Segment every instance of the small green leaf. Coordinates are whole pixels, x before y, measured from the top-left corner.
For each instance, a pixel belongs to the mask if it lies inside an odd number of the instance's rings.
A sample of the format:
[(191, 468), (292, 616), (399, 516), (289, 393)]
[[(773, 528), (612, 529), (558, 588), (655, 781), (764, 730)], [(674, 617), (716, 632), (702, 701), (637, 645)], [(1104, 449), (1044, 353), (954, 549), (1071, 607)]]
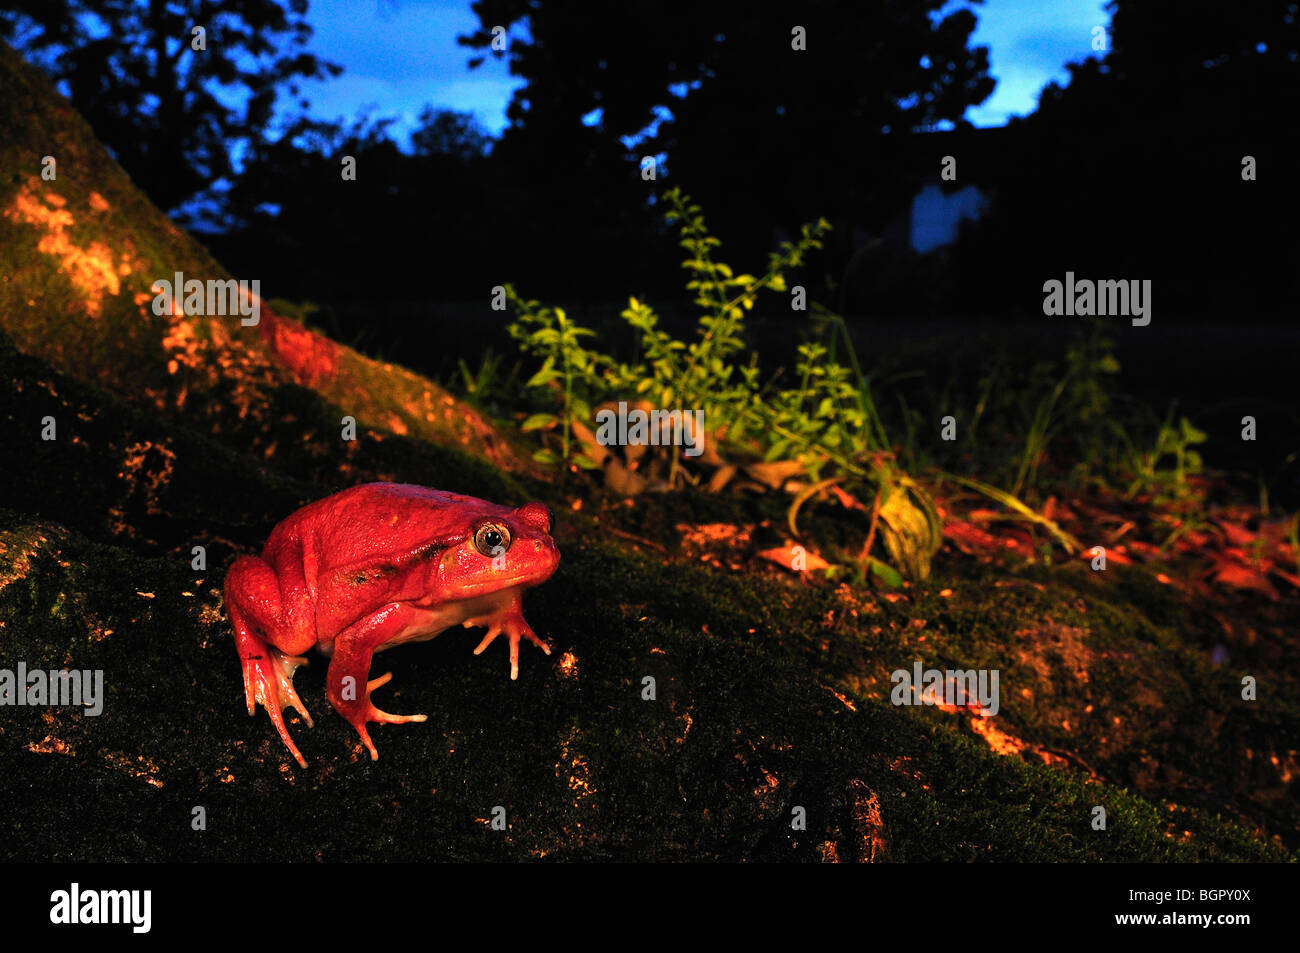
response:
[(536, 413), (527, 418), (523, 423), (521, 428), (524, 432), (528, 432), (550, 426), (558, 423), (558, 419), (555, 415), (547, 413)]
[(871, 571), (889, 586), (893, 588), (900, 588), (903, 583), (903, 577), (893, 568), (875, 557), (867, 556)]
[(1207, 439), (1207, 434), (1193, 426), (1186, 417), (1180, 419), (1180, 428), (1182, 433), (1183, 441), (1188, 444), (1204, 443)]
[(531, 388), (543, 386), (559, 378), (561, 374), (550, 366), (549, 358), (548, 363), (528, 380), (524, 386)]

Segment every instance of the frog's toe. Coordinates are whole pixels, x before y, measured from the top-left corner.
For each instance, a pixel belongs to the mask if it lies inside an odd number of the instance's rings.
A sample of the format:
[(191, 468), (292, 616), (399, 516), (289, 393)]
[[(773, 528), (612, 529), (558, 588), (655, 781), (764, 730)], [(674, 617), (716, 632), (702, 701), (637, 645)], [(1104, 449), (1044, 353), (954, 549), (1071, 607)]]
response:
[(267, 710), (283, 742), (302, 768), (306, 768), (308, 764), (289, 734), (280, 710), (273, 707)]
[[(474, 650), (473, 654), (477, 656), (481, 654), (495, 639), (502, 631), (502, 627), (498, 624), (493, 624), (489, 626), (489, 631)], [(466, 623), (467, 628), (470, 623)]]
[(396, 715), (380, 710), (372, 705), (369, 720), (379, 723), (399, 724), (404, 723), (421, 723), (427, 721), (427, 716), (423, 714), (405, 715)]
[(286, 655), (267, 645), (260, 653), (243, 659), (243, 670), (247, 708), (250, 715), (254, 715), (258, 702), (266, 709), (282, 740), (300, 766), (306, 767), (306, 761), (288, 733), (282, 714), (284, 707), (292, 707), (297, 710), (309, 727), (313, 726), (312, 719), (293, 687), (292, 678), (294, 670), (300, 665), (308, 663), (306, 658)]
[(422, 714), (414, 715), (394, 715), (383, 711), (368, 703), (363, 716), (355, 720), (349, 719), (369, 753), (372, 761), (378, 761), (378, 753), (370, 737), (367, 727), (367, 722), (388, 723), (425, 722), (428, 716)]
[(312, 719), (295, 690), (292, 679), (295, 669), (300, 666), (309, 664), (309, 660), (305, 657), (299, 656), (289, 656), (276, 652), (279, 664), (278, 686), (281, 693), (281, 698), (285, 705), (291, 706), (297, 710), (309, 727), (315, 727)]
[(526, 638), (541, 649), (546, 655), (551, 655), (551, 647), (537, 636), (521, 617), (507, 617), (501, 621), (489, 623), (489, 631), (474, 651), (475, 656), (481, 654), (495, 639), (499, 635), (505, 632), (510, 642), (509, 658), (511, 667), (511, 680), (517, 680), (519, 667), (519, 645), (522, 638)]
[(551, 647), (538, 637), (521, 617), (516, 624), (509, 629), (510, 647), (511, 679), (517, 681), (520, 639), (525, 638), (543, 650), (548, 657), (551, 653)]
[(422, 714), (405, 716), (391, 714), (378, 709), (369, 698), (370, 692), (388, 683), (392, 677), (392, 672), (383, 675), (367, 682), (367, 698), (369, 705), (369, 716), (364, 720), (382, 723), (394, 723), (423, 722), (427, 720), (427, 716)]
[(361, 740), (370, 753), (372, 761), (378, 761), (378, 753), (369, 735), (364, 720), (359, 723), (353, 725), (357, 731)]
[(552, 650), (550, 644), (546, 642), (539, 637), (525, 624), (522, 630), (522, 635), (538, 647), (543, 650), (544, 654), (549, 656)]

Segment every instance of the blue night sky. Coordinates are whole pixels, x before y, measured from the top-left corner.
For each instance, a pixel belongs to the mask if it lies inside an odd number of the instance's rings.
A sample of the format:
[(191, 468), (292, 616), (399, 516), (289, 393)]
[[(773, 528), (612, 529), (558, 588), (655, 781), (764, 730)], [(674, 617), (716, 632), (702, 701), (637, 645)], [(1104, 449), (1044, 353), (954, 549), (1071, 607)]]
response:
[[(482, 126), (495, 136), (505, 125), (505, 106), (519, 81), (490, 56), (481, 68), (471, 71), (466, 64), (473, 51), (456, 45), (455, 37), (478, 27), (467, 0), (311, 0), (308, 18), (316, 33), (309, 47), (318, 54), (343, 66), (345, 73), (327, 82), (308, 84), (305, 91), (312, 104), (311, 114), (328, 119), (351, 118), (370, 105), (375, 116), (397, 117), (394, 132), (406, 135), (424, 104), (473, 112)], [(969, 111), (966, 118), (978, 126), (1001, 126), (1011, 115), (1025, 115), (1035, 109), (1039, 92), (1048, 81), (1068, 79), (1064, 64), (1091, 55), (1091, 28), (1110, 23), (1101, 0), (991, 0), (972, 7), (980, 21), (972, 42), (990, 47), (990, 71), (999, 83), (986, 103)], [(967, 4), (954, 0), (947, 9), (954, 9)]]

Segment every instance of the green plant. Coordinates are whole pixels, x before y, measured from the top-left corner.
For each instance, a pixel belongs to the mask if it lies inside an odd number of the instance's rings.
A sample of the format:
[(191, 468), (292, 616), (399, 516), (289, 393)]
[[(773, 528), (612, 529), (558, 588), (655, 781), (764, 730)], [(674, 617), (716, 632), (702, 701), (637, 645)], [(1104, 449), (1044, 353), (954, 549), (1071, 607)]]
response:
[[(524, 386), (544, 393), (549, 407), (529, 416), (523, 429), (557, 431), (559, 447), (545, 446), (534, 457), (543, 463), (571, 463), (590, 470), (599, 466), (591, 439), (592, 410), (600, 401), (637, 398), (655, 407), (703, 410), (711, 459), (726, 476), (740, 468), (791, 462), (820, 493), (836, 485), (870, 491), (876, 502), (871, 512), (872, 538), (879, 523), (882, 542), (895, 564), (915, 578), (923, 578), (941, 541), (939, 517), (927, 493), (896, 464), (867, 381), (842, 318), (815, 303), (811, 309), (810, 337), (798, 346), (793, 386), (783, 386), (777, 377), (761, 385), (757, 354), (746, 363), (736, 360), (743, 348), (744, 317), (763, 291), (787, 292), (786, 273), (801, 266), (831, 227), (825, 220), (803, 226), (798, 242), (783, 242), (760, 275), (738, 274), (713, 256), (719, 240), (709, 233), (700, 210), (676, 188), (665, 193), (669, 222), (678, 225), (694, 302), (702, 311), (692, 340), (678, 341), (660, 327), (656, 313), (634, 297), (621, 315), (638, 334), (638, 359), (630, 364), (589, 348), (581, 340), (595, 333), (570, 322), (562, 309), (523, 299), (508, 285), (507, 298), (517, 317), (508, 329), (523, 351), (542, 360), (541, 367)], [(692, 482), (676, 452), (670, 459), (667, 483)], [(808, 496), (799, 495), (789, 510), (791, 528), (799, 506)], [(868, 551), (861, 558), (876, 569)]]
[(1100, 337), (1095, 331), (1090, 340), (1067, 350), (1065, 372), (1057, 383), (1038, 404), (1028, 430), (1025, 446), (1011, 491), (1011, 496), (1020, 497), (1025, 490), (1036, 488), (1039, 470), (1049, 444), (1063, 426), (1071, 427), (1083, 444), (1096, 434), (1094, 424), (1105, 418), (1109, 400), (1101, 375), (1118, 373), (1120, 367), (1112, 353), (1113, 341)]
[(978, 384), (979, 392), (971, 418), (970, 424), (965, 428), (965, 438), (964, 445), (968, 449), (974, 446), (980, 422), (989, 406), (990, 397), (1002, 372), (1002, 361), (996, 358), (990, 364), (989, 370), (981, 377)]
[(780, 252), (771, 254), (767, 270), (760, 276), (734, 273), (727, 264), (713, 261), (711, 250), (719, 241), (708, 233), (699, 209), (675, 189), (666, 193), (669, 221), (681, 224), (681, 245), (689, 254), (683, 265), (693, 275), (685, 286), (695, 292), (695, 303), (703, 309), (694, 341), (678, 341), (659, 327), (657, 314), (646, 304), (632, 297), (621, 315), (638, 333), (640, 359), (629, 364), (583, 346), (581, 339), (595, 333), (569, 321), (563, 309), (552, 309), (519, 297), (511, 285), (506, 287), (507, 298), (517, 317), (508, 329), (524, 351), (542, 359), (542, 366), (525, 386), (548, 389), (560, 398), (558, 411), (534, 414), (524, 425), (529, 430), (556, 427), (561, 437), (559, 453), (538, 453), (542, 462), (572, 461), (592, 468), (595, 462), (573, 448), (572, 423), (591, 420), (591, 406), (608, 397), (637, 395), (658, 407), (686, 407), (703, 409), (711, 432), (722, 431), (732, 443), (741, 443), (766, 421), (750, 409), (757, 396), (759, 371), (756, 361), (739, 365), (733, 359), (742, 346), (743, 314), (752, 308), (761, 290), (786, 291), (784, 272), (802, 264), (807, 251), (821, 246), (819, 239), (830, 226), (824, 221), (805, 227), (798, 243), (784, 243)]
[(591, 417), (590, 397), (603, 392), (607, 386), (606, 377), (613, 372), (614, 362), (608, 356), (587, 350), (581, 344), (581, 339), (596, 333), (571, 322), (562, 308), (550, 309), (518, 297), (512, 286), (506, 285), (507, 299), (518, 315), (508, 329), (523, 351), (543, 357), (542, 367), (525, 383), (525, 388), (545, 388), (559, 397), (559, 414), (548, 412), (534, 413), (523, 422), (525, 432), (559, 425), (561, 436), (560, 453), (545, 447), (534, 453), (534, 459), (546, 464), (558, 464), (570, 459), (587, 469), (596, 469), (597, 462), (584, 454), (571, 454), (573, 421), (586, 421)]
[(457, 358), (458, 376), (447, 382), (448, 390), (458, 386), (465, 398), (478, 406), (499, 414), (507, 413), (518, 401), (523, 390), (517, 378), (521, 364), (517, 361), (508, 370), (504, 369), (504, 357), (488, 347), (475, 371), (464, 358)]
[(458, 358), (457, 363), (464, 392), (468, 397), (479, 398), (493, 390), (493, 383), (499, 374), (502, 357), (494, 353), (489, 347), (484, 354), (477, 371), (472, 371), (464, 358)]
[[(1132, 450), (1130, 458), (1135, 475), (1128, 488), (1127, 495), (1132, 497), (1145, 490), (1156, 494), (1157, 500), (1184, 500), (1191, 492), (1187, 477), (1202, 472), (1202, 461), (1199, 453), (1189, 448), (1207, 441), (1207, 434), (1194, 427), (1186, 417), (1181, 417), (1177, 426), (1173, 424), (1173, 408), (1161, 425), (1152, 448), (1145, 451)], [(1172, 456), (1174, 465), (1172, 470), (1161, 467), (1161, 460)]]

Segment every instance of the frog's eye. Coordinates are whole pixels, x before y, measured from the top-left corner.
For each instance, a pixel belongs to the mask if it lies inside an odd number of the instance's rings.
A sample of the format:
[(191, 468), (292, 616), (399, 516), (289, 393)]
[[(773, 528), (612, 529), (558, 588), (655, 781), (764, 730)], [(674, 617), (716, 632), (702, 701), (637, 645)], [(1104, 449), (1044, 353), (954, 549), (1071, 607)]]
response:
[(502, 523), (489, 522), (484, 524), (477, 529), (474, 536), (474, 545), (481, 554), (488, 557), (493, 557), (503, 554), (511, 545), (511, 535), (509, 529)]

